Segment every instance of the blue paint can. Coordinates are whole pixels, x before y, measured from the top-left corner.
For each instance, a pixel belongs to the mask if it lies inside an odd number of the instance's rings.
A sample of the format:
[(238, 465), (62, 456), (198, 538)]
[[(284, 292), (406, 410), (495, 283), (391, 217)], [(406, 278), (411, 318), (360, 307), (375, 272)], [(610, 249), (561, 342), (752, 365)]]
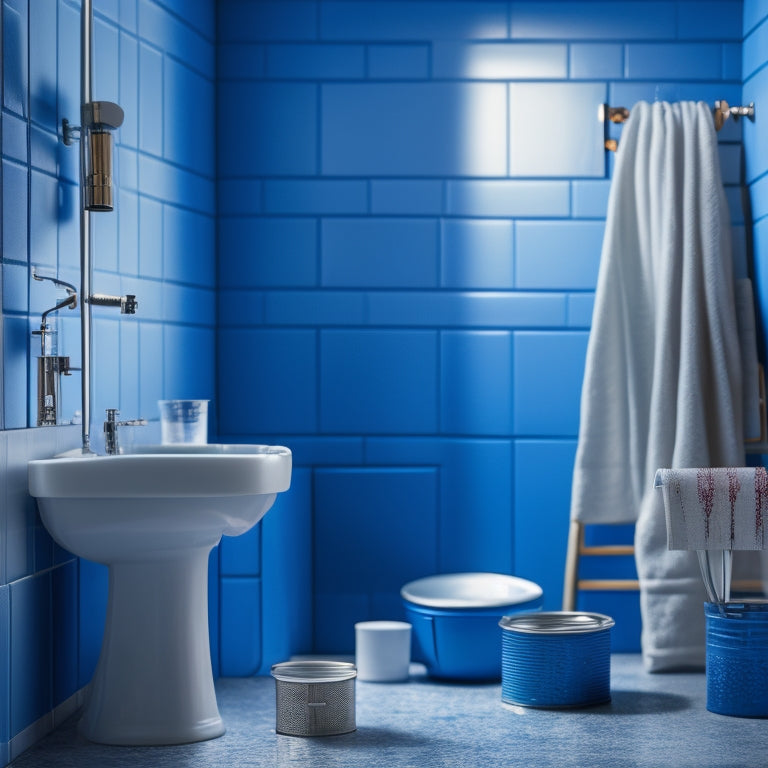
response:
[(718, 714), (741, 717), (768, 717), (768, 601), (740, 602), (719, 603), (705, 603), (706, 631), (706, 662), (707, 710)]
[(541, 708), (571, 708), (598, 705), (610, 701), (610, 629), (615, 623), (613, 619), (603, 614), (561, 611), (523, 614), (504, 617), (500, 623), (502, 630), (502, 701), (507, 704)]

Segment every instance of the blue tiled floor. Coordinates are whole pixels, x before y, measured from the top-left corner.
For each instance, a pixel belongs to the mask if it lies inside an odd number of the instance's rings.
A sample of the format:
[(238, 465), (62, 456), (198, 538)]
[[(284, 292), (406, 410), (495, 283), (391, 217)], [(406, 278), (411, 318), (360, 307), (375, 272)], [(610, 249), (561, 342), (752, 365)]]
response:
[(463, 768), (526, 768), (610, 766), (614, 768), (663, 768), (755, 768), (766, 765), (768, 750), (768, 724), (763, 720), (729, 718), (706, 712), (704, 674), (645, 674), (638, 655), (617, 655), (612, 658), (612, 703), (594, 708), (556, 711), (504, 707), (500, 701), (500, 685), (454, 685), (433, 682), (422, 676), (413, 676), (408, 684), (356, 683), (357, 732), (342, 736), (307, 739), (275, 735), (274, 681), (268, 677), (219, 679), (217, 686), (220, 709), (229, 729), (222, 738), (193, 745), (149, 748), (106, 747), (88, 743), (77, 735), (74, 718), (12, 763), (15, 768), (123, 768), (178, 768), (296, 766), (311, 768), (376, 767)]

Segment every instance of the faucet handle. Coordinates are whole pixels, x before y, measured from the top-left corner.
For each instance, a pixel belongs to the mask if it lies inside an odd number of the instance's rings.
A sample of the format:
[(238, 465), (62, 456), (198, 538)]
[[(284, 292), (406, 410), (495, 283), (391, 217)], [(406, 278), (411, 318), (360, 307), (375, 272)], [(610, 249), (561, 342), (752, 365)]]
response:
[(106, 409), (106, 420), (103, 426), (105, 437), (105, 450), (108, 455), (120, 454), (120, 450), (118, 438), (118, 427), (125, 426), (146, 426), (147, 420), (142, 418), (122, 421), (118, 421), (119, 410), (114, 408)]

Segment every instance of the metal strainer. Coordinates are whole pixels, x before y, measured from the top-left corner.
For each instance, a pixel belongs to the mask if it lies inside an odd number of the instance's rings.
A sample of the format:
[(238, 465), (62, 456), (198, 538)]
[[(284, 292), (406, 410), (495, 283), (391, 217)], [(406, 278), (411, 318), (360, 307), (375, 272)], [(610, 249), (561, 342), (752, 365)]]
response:
[(357, 672), (354, 664), (345, 662), (323, 661), (290, 661), (273, 665), (270, 671), (276, 682), (276, 732), (283, 735), (300, 736), (320, 736), (345, 734), (356, 730), (355, 713), (355, 679)]

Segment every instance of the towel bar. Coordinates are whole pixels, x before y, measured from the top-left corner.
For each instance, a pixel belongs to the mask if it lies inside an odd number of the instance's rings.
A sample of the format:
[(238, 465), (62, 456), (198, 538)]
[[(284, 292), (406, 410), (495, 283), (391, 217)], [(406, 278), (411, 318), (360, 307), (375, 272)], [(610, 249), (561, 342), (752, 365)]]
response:
[[(755, 118), (755, 105), (753, 101), (748, 106), (730, 106), (726, 100), (717, 100), (713, 110), (713, 116), (716, 130), (720, 131), (726, 120), (731, 116), (736, 122), (741, 117), (745, 117), (754, 122)], [(608, 121), (618, 124), (624, 123), (630, 116), (630, 110), (624, 107), (611, 107), (605, 103), (599, 106), (598, 115), (599, 121), (604, 123)], [(618, 147), (618, 141), (606, 138), (604, 142), (605, 150), (616, 151)]]

